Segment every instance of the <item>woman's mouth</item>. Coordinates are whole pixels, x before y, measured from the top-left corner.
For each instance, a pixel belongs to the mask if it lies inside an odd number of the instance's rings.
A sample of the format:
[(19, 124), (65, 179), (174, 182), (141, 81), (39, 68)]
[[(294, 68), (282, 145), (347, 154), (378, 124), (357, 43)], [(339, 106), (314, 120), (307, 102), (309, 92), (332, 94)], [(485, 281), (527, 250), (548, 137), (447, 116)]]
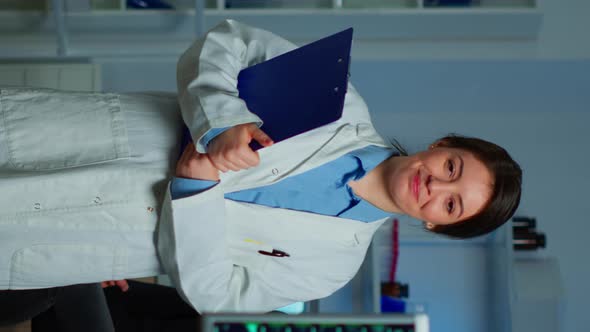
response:
[(414, 176), (412, 180), (412, 191), (415, 197), (417, 203), (418, 202), (419, 202), (420, 181), (420, 171), (418, 170)]

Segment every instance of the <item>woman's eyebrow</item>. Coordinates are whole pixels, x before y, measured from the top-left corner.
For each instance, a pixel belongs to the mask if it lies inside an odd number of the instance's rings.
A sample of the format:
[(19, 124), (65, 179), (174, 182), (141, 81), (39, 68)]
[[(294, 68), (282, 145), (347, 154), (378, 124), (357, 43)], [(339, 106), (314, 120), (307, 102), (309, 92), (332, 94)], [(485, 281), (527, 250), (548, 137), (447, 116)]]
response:
[[(460, 219), (464, 211), (464, 208), (462, 199), (461, 195), (458, 195), (458, 203), (460, 210), (459, 208), (459, 213), (457, 217), (457, 219)], [(458, 155), (459, 163), (459, 169), (457, 179), (460, 179), (462, 175), (464, 166), (464, 161), (462, 157)]]
[(457, 216), (457, 220), (459, 220), (463, 214), (464, 210), (464, 208), (463, 203), (461, 195), (457, 195), (458, 199), (459, 212)]

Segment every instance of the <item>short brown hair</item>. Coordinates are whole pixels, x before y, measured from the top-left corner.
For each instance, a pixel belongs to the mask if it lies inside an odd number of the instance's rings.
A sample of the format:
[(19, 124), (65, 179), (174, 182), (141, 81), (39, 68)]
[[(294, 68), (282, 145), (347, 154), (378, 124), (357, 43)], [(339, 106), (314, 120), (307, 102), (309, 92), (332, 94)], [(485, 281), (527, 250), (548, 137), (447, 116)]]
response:
[(491, 198), (480, 212), (468, 219), (450, 225), (436, 225), (428, 230), (454, 238), (463, 239), (480, 236), (493, 231), (502, 225), (513, 216), (520, 202), (522, 179), (522, 169), (503, 148), (495, 144), (481, 139), (451, 134), (436, 141), (437, 146), (461, 149), (471, 153), (488, 168), (494, 179)]

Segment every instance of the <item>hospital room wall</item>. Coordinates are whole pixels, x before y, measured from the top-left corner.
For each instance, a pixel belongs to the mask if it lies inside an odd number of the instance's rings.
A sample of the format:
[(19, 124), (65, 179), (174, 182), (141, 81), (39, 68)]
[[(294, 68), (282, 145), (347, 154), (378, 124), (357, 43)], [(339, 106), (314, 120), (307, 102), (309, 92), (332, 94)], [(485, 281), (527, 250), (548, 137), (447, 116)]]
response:
[[(586, 128), (590, 120), (590, 61), (543, 60), (523, 61), (364, 61), (354, 61), (352, 68), (352, 81), (368, 104), (378, 131), (385, 136), (396, 138), (412, 152), (424, 147), (432, 140), (451, 132), (477, 136), (494, 141), (507, 148), (524, 169), (524, 191), (518, 214), (537, 217), (539, 229), (547, 234), (548, 246), (543, 255), (558, 257), (567, 301), (563, 319), (566, 332), (574, 332), (578, 326), (588, 326), (590, 319), (585, 312), (590, 276), (590, 267), (580, 255), (590, 250), (586, 237), (590, 232), (588, 196), (590, 181), (588, 174), (590, 133)], [(489, 308), (485, 298), (492, 290), (486, 289), (486, 279), (492, 271), (487, 271), (482, 261), (485, 253), (481, 247), (458, 244), (451, 246), (402, 246), (398, 274), (401, 280), (410, 283), (412, 300), (426, 304), (436, 330), (485, 331)], [(103, 63), (103, 88), (110, 91), (174, 90), (174, 59), (153, 59), (126, 63)], [(323, 303), (326, 310), (348, 310), (347, 301), (335, 300)], [(348, 289), (339, 294), (344, 298), (351, 293)]]

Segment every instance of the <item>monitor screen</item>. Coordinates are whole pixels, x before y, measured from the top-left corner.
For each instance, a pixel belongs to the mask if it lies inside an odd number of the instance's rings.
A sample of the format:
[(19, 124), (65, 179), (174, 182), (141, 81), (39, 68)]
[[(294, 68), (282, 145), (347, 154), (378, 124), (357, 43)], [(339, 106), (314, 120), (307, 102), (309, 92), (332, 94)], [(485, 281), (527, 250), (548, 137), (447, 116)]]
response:
[(428, 318), (425, 314), (413, 315), (404, 314), (358, 315), (326, 315), (322, 314), (314, 315), (257, 314), (218, 314), (202, 316), (202, 332), (429, 332)]

